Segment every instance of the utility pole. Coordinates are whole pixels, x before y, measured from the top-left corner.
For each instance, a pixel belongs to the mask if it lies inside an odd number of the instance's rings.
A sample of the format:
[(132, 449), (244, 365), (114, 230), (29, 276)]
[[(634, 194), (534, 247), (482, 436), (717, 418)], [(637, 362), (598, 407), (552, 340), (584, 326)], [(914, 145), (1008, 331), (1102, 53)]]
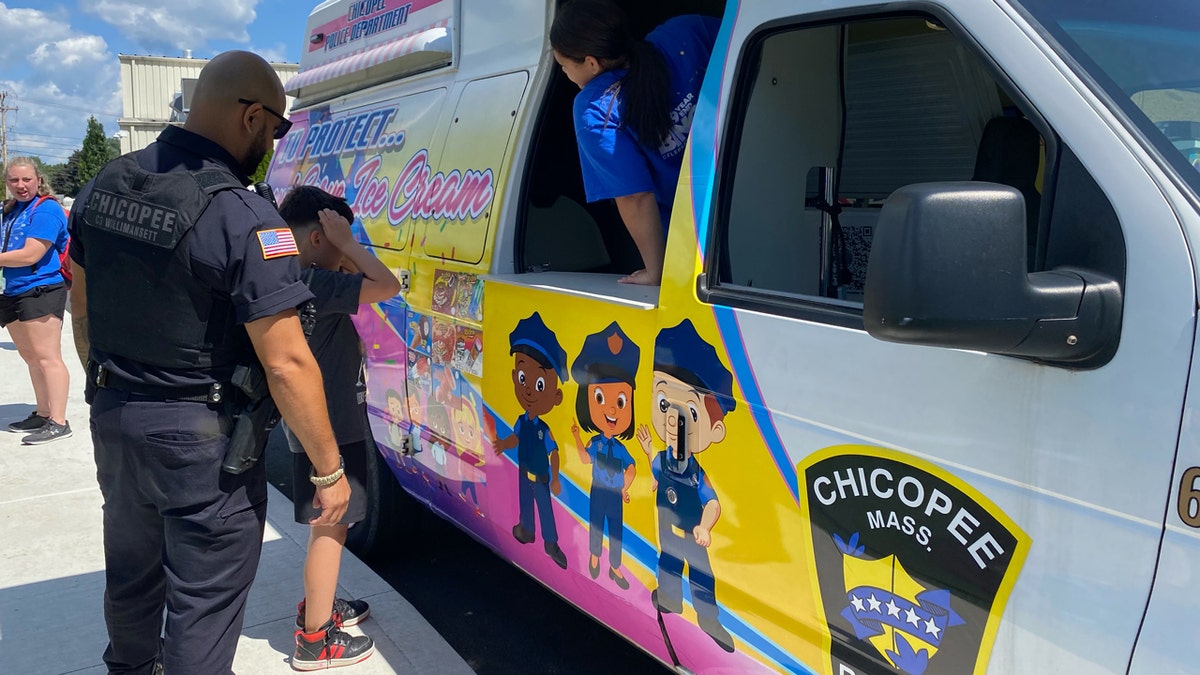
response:
[[(0, 91), (0, 162), (6, 172), (8, 164), (8, 154), (7, 141), (8, 129), (6, 115), (8, 111), (17, 111), (18, 107), (8, 107), (7, 103), (8, 91)], [(9, 198), (7, 185), (7, 181), (5, 181), (4, 193), (5, 199)]]

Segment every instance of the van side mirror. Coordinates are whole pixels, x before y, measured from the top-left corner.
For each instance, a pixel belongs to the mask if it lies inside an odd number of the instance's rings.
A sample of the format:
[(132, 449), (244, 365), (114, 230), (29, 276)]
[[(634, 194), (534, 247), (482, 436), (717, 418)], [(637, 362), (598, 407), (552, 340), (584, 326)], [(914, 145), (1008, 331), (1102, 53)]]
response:
[(1097, 368), (1111, 359), (1119, 341), (1123, 297), (1118, 280), (1094, 271), (1065, 267), (1031, 274), (1026, 271), (1026, 214), (1022, 194), (1010, 187), (981, 181), (912, 184), (894, 191), (882, 209), (875, 231), (865, 284), (864, 321), (868, 334), (885, 341), (973, 350), (1024, 357), (1080, 368)]

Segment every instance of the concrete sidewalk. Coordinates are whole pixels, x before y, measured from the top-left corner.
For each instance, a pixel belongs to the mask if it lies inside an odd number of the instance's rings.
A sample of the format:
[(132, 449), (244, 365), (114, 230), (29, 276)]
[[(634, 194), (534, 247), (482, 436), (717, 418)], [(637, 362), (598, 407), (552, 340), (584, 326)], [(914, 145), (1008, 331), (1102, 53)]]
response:
[[(68, 315), (63, 337), (64, 358), (71, 371), (71, 393), (67, 414), (74, 436), (42, 446), (21, 446), (21, 436), (0, 428), (0, 671), (17, 675), (106, 672), (100, 657), (108, 641), (101, 608), (104, 584), (100, 493), (96, 483), (87, 407), (82, 398), (83, 372), (74, 354)], [(301, 575), (308, 532), (306, 526), (293, 523), (290, 500), (271, 487), (266, 531), (258, 576), (251, 593), (234, 669), (241, 675), (290, 673), (296, 604), (302, 595)], [(372, 607), (370, 619), (347, 631), (367, 633), (376, 640), (377, 653), (361, 664), (335, 671), (361, 675), (392, 673), (472, 673), (470, 668), (412, 606), (348, 551), (343, 556), (339, 596), (366, 599)], [(21, 419), (34, 409), (34, 398), (27, 371), (6, 330), (0, 329), (0, 425)]]

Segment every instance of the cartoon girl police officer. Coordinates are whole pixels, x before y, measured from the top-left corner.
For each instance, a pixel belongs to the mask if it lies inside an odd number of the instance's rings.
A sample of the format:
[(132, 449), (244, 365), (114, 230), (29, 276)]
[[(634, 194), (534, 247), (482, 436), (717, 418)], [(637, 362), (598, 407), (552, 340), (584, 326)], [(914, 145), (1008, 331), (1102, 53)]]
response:
[[(589, 518), (589, 571), (593, 579), (598, 579), (604, 532), (607, 523), (609, 543), (609, 578), (624, 591), (631, 586), (621, 572), (623, 516), (623, 504), (629, 502), (629, 490), (637, 471), (633, 458), (621, 441), (631, 439), (634, 434), (634, 410), (632, 399), (640, 350), (614, 321), (600, 332), (587, 336), (570, 372), (579, 384), (576, 405), (577, 422), (571, 426), (581, 463), (592, 465)], [(580, 434), (581, 425), (584, 431), (596, 432), (585, 445)]]

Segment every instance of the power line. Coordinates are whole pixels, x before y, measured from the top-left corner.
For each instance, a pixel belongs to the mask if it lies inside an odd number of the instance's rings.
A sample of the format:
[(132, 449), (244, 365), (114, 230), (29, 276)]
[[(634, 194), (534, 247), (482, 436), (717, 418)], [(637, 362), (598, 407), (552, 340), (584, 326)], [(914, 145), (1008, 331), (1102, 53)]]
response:
[(40, 157), (48, 157), (65, 160), (69, 160), (71, 154), (64, 155), (56, 153), (47, 152), (43, 152), (38, 149), (30, 148), (13, 147), (12, 151), (28, 155), (36, 155)]
[(62, 143), (50, 141), (46, 141), (35, 139), (15, 139), (14, 137), (13, 142), (29, 143), (31, 146), (35, 145), (53, 148), (72, 149), (76, 149), (80, 147), (80, 143)]
[(54, 107), (77, 112), (112, 117), (120, 117), (120, 113), (115, 113), (107, 111), (100, 111), (75, 107), (57, 103), (42, 101), (35, 99), (26, 98), (21, 99), (25, 102), (43, 106)]
[(33, 136), (45, 138), (51, 138), (72, 141), (77, 140), (71, 137), (65, 137), (49, 135), (23, 131), (14, 131), (15, 135), (29, 136)]

